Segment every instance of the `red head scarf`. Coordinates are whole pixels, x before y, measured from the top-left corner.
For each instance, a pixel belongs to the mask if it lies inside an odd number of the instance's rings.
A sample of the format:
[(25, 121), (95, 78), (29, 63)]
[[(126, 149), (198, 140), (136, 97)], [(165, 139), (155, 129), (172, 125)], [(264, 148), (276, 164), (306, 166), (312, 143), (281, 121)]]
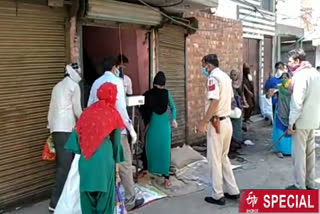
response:
[(97, 94), (99, 101), (95, 103), (89, 107), (83, 112), (78, 121), (75, 127), (75, 129), (79, 137), (81, 151), (84, 156), (86, 160), (90, 159), (92, 155), (96, 152), (105, 139), (112, 131), (116, 129), (125, 127), (122, 119), (119, 113), (115, 108), (116, 99), (117, 95), (117, 89), (116, 85), (109, 83), (105, 83), (98, 89)]

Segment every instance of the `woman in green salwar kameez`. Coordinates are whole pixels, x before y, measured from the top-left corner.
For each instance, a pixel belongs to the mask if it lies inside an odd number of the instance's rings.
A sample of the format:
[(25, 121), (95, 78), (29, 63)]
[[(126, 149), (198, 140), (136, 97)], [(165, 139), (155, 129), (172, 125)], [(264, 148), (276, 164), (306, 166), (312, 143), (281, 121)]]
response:
[(116, 86), (110, 83), (104, 83), (99, 89), (97, 93), (99, 101), (85, 110), (81, 116), (65, 147), (68, 150), (81, 155), (79, 162), (80, 188), (80, 193), (81, 209), (83, 214), (114, 214), (115, 198), (116, 176), (118, 176), (116, 164), (124, 161), (124, 156), (120, 140), (121, 138), (121, 133), (120, 129), (124, 127), (121, 117), (115, 108), (115, 104), (117, 91)]
[[(176, 116), (176, 108), (170, 92), (165, 88), (166, 78), (164, 73), (160, 71), (156, 75), (154, 79), (153, 85), (154, 87), (145, 93), (145, 105), (141, 107), (142, 116), (147, 127), (146, 136), (146, 143), (145, 147), (147, 159), (147, 163), (148, 171), (152, 174), (163, 176), (165, 179), (164, 185), (168, 189), (171, 185), (169, 177), (170, 162), (171, 142), (171, 126), (175, 128), (177, 127)], [(171, 121), (169, 117), (168, 108), (172, 109), (171, 110)]]

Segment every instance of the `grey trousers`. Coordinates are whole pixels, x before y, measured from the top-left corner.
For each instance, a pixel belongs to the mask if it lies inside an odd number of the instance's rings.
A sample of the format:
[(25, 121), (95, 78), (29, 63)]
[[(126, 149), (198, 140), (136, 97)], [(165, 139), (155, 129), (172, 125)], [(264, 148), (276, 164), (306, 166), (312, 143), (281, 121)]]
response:
[(130, 147), (128, 140), (127, 135), (121, 135), (121, 143), (123, 148), (126, 161), (120, 164), (119, 167), (119, 172), (121, 180), (122, 183), (124, 187), (126, 200), (125, 199), (125, 204), (127, 209), (130, 210), (135, 206), (136, 195), (134, 189), (134, 184), (132, 166), (132, 155)]
[(315, 137), (314, 130), (307, 130), (297, 129), (296, 132), (292, 136), (293, 141), (292, 148), (292, 155), (293, 159), (294, 171), (295, 186), (301, 189), (306, 189), (306, 187), (311, 188), (315, 188)]
[(51, 208), (55, 208), (57, 204), (61, 194), (68, 175), (72, 162), (74, 155), (74, 154), (64, 149), (65, 144), (69, 138), (69, 137), (71, 133), (65, 132), (53, 132), (52, 135), (55, 148), (56, 152), (56, 175), (55, 186), (52, 192), (50, 204)]

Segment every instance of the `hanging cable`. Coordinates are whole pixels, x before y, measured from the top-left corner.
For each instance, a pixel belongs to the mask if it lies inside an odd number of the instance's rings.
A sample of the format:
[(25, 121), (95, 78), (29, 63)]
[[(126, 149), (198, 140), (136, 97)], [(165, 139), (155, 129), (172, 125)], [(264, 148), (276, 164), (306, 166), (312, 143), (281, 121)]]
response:
[(201, 30), (199, 29), (194, 27), (183, 22), (179, 21), (175, 19), (163, 12), (158, 10), (159, 9), (156, 9), (147, 3), (143, 0), (138, 0), (140, 3), (144, 5), (150, 9), (155, 11), (159, 13), (173, 22), (174, 22), (180, 25), (184, 26), (188, 28), (196, 31)]
[[(139, 2), (147, 7), (152, 10), (158, 13), (159, 13), (170, 20), (175, 23), (196, 31), (215, 31), (213, 32), (217, 31), (213, 29), (202, 29), (196, 28), (192, 26), (181, 21), (177, 20), (176, 19), (161, 11), (153, 7), (149, 4), (143, 0), (138, 0)], [(265, 17), (262, 13), (256, 6), (252, 5), (244, 0), (243, 3), (248, 5), (249, 6), (253, 7), (255, 10), (256, 11), (252, 11), (249, 15), (248, 13), (244, 18), (252, 14), (253, 12), (257, 12), (261, 14), (264, 18)], [(241, 19), (242, 21), (243, 19), (243, 18)]]
[(174, 18), (161, 11), (160, 11), (144, 1), (145, 0), (138, 0), (139, 2), (152, 10), (158, 13), (159, 13), (170, 20), (175, 23), (183, 26), (188, 28), (192, 30), (199, 31), (212, 31), (216, 32), (218, 30), (212, 29), (204, 29), (196, 28), (192, 26), (181, 21), (177, 20)]
[(158, 7), (163, 8), (168, 7), (172, 7), (177, 6), (184, 3), (184, 0), (180, 0), (179, 2), (174, 3), (170, 5), (158, 5)]
[(118, 32), (119, 36), (119, 41), (120, 55), (121, 64), (123, 64), (122, 53), (123, 53), (122, 46), (121, 32), (121, 28), (120, 23), (118, 28), (119, 30), (119, 34)]

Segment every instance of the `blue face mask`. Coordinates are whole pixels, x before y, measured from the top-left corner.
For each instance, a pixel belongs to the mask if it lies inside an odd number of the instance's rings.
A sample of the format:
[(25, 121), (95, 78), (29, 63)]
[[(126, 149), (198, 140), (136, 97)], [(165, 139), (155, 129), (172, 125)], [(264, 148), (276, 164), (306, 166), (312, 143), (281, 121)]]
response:
[(120, 70), (118, 68), (115, 75), (118, 77), (120, 77)]
[(123, 78), (123, 72), (121, 66), (119, 69), (118, 67), (115, 75), (118, 77)]
[(202, 68), (202, 72), (204, 76), (208, 77), (209, 75), (209, 74), (206, 70), (206, 68)]

